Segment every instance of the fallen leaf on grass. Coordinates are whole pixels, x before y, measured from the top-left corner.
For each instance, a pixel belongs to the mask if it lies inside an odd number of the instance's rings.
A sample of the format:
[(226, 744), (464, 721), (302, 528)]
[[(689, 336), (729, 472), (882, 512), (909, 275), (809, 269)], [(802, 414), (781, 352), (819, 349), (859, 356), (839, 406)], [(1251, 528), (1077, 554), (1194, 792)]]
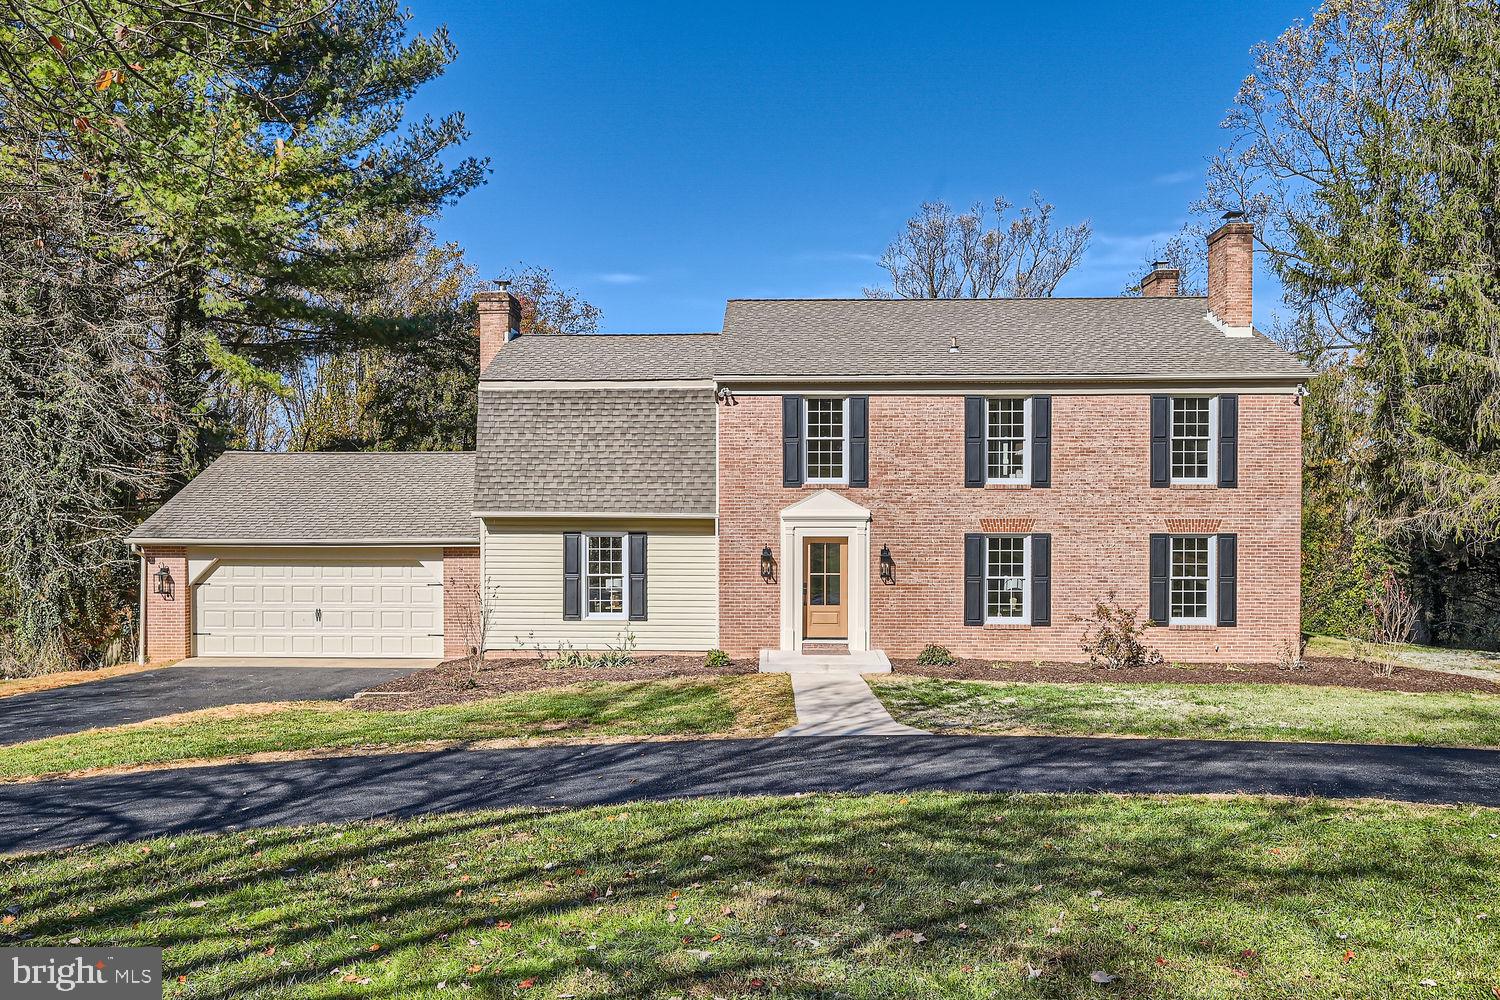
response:
[(1352, 961), (1355, 957), (1355, 952), (1352, 950), (1345, 950), (1342, 961), (1346, 963)]
[(1091, 981), (1097, 984), (1107, 984), (1116, 981), (1118, 977), (1101, 970), (1091, 972), (1090, 977)]
[(928, 940), (926, 936), (910, 929), (904, 929), (890, 935), (891, 940), (910, 940), (914, 943), (919, 944), (924, 943)]

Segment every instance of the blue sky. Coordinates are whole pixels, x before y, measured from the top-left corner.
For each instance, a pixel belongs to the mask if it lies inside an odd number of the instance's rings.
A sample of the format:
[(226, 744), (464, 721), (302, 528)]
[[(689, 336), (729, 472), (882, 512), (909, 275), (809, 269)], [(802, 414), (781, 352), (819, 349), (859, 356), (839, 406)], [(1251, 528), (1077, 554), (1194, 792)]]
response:
[[(1155, 240), (1175, 232), (1201, 185), (1204, 161), (1225, 139), (1217, 125), (1250, 67), (1249, 49), (1311, 11), (1305, 2), (988, 4), (574, 2), (490, 3), (411, 0), (418, 30), (446, 23), (461, 51), (456, 65), (412, 102), (416, 113), (464, 112), (473, 135), (465, 151), (492, 158), (490, 182), (445, 212), (438, 235), (462, 244), (484, 278), (519, 262), (544, 265), (603, 309), (606, 332), (717, 331), (727, 297), (856, 296), (883, 277), (874, 260), (923, 199), (940, 198), (962, 205), (1001, 194), (1020, 202), (1035, 188), (1056, 205), (1059, 220), (1092, 219), (1096, 235), (1088, 255), (1057, 294), (1115, 296)], [(1258, 271), (1257, 309), (1269, 304), (1265, 276)]]

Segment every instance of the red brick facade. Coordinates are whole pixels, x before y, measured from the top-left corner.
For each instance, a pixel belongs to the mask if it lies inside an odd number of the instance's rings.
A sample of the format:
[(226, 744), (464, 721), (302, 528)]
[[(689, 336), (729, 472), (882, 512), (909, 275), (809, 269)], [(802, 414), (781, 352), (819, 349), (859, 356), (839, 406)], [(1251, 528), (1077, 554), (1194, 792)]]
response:
[[(1300, 626), (1301, 410), (1293, 394), (1239, 394), (1239, 488), (1150, 488), (1150, 395), (1069, 395), (1053, 393), (1051, 488), (964, 488), (963, 395), (870, 395), (868, 488), (833, 488), (870, 511), (871, 645), (894, 656), (911, 656), (928, 643), (941, 643), (957, 654), (1012, 660), (1079, 660), (1082, 621), (1097, 600), (1114, 590), (1120, 603), (1148, 613), (1148, 535), (1210, 524), (1238, 535), (1238, 624), (1233, 627), (1159, 627), (1149, 631), (1148, 641), (1172, 661), (1273, 660), (1282, 644), (1297, 642)], [(782, 566), (780, 511), (824, 486), (782, 487), (781, 397), (748, 395), (718, 409), (720, 609), (720, 644), (732, 655), (748, 655), (780, 644), (780, 584), (763, 582), (758, 568), (761, 549), (768, 545)], [(1052, 626), (964, 626), (963, 535), (1027, 522), (1033, 531), (1051, 533)], [(889, 546), (895, 567), (894, 584), (880, 583), (878, 560), (881, 546)]]
[(476, 547), (451, 547), (443, 549), (444, 658), (453, 659), (469, 655), (470, 647), (480, 643), (479, 629), (481, 609), (480, 592), (480, 550)]
[[(146, 578), (144, 637), (145, 662), (157, 664), (186, 658), (191, 655), (192, 608), (192, 590), (188, 575), (187, 550), (182, 547), (147, 547), (143, 549)], [(165, 566), (171, 577), (170, 593), (164, 595), (157, 593), (156, 575)]]

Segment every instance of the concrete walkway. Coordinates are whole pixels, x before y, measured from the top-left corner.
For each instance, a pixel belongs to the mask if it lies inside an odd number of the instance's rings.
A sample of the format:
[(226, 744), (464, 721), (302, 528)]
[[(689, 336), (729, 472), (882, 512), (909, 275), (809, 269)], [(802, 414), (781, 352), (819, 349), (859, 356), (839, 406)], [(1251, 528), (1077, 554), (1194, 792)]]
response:
[(864, 681), (862, 673), (890, 673), (889, 661), (881, 650), (851, 654), (809, 655), (764, 649), (761, 658), (760, 672), (789, 674), (793, 687), (798, 723), (776, 735), (781, 736), (905, 736), (925, 734), (920, 730), (896, 722)]
[(514, 807), (588, 806), (703, 796), (937, 791), (964, 792), (1111, 792), (1129, 794), (1260, 794), (1394, 799), (1419, 802), (1500, 805), (1500, 752), (1442, 748), (1207, 741), (1031, 737), (853, 736), (835, 738), (716, 740), (384, 754), (190, 768), (0, 785), (0, 854), (180, 833)]

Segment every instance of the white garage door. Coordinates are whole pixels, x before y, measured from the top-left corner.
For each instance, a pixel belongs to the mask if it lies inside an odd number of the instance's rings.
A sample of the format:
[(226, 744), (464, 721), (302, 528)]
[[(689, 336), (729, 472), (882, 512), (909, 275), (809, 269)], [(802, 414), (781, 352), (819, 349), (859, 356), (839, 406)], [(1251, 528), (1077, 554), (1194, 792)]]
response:
[(194, 590), (195, 651), (199, 655), (370, 657), (433, 657), (442, 655), (443, 607), (440, 558), (424, 560), (421, 553), (386, 553), (367, 556), (331, 556), (316, 553), (271, 559), (238, 558), (222, 560), (211, 568)]

